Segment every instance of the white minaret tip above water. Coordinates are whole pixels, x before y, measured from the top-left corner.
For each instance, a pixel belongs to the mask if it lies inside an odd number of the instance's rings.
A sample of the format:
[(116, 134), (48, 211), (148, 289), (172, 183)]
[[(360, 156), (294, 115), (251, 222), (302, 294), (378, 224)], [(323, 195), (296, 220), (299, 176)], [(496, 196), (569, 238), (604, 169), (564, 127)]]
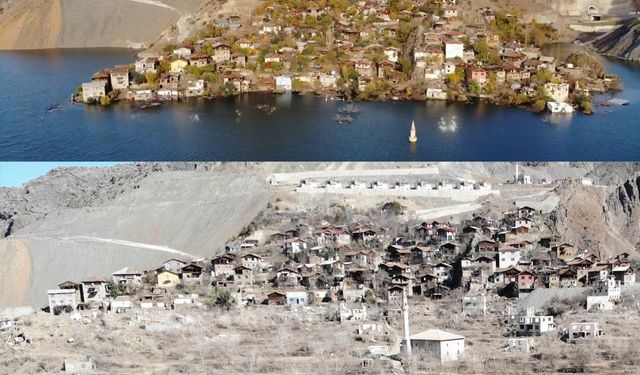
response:
[(409, 142), (414, 143), (416, 143), (418, 139), (417, 138), (416, 132), (415, 121), (412, 121), (412, 124), (409, 138)]

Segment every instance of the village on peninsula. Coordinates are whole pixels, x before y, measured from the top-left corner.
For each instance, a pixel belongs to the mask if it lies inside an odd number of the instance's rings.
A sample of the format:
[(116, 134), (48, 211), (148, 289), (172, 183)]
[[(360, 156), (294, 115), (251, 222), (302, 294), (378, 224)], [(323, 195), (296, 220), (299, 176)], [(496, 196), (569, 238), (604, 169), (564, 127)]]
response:
[(622, 88), (618, 79), (586, 52), (572, 53), (563, 62), (542, 52), (545, 46), (560, 39), (553, 24), (540, 23), (525, 14), (487, 7), (473, 8), (474, 2), (461, 2), (456, 0), (386, 1), (381, 0), (339, 1), (316, 1), (268, 0), (256, 7), (249, 16), (233, 15), (203, 25), (198, 33), (181, 41), (143, 52), (135, 63), (105, 68), (92, 76), (90, 82), (83, 83), (72, 97), (75, 101), (106, 106), (117, 101), (133, 101), (142, 103), (144, 108), (160, 105), (161, 101), (173, 101), (199, 97), (212, 98), (255, 92), (279, 92), (314, 93), (323, 97), (350, 100), (440, 100), (462, 102), (481, 100), (500, 105), (527, 107), (532, 110), (568, 113), (579, 110), (587, 114), (593, 113), (592, 95)]

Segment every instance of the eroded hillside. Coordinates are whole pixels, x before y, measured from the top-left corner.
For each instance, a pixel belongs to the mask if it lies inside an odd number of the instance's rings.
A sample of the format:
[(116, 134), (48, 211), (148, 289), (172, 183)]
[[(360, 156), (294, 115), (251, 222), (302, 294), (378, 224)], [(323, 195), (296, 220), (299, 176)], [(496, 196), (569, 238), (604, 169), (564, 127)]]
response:
[(0, 15), (0, 50), (21, 49), (106, 47), (137, 47), (146, 46), (156, 41), (164, 30), (173, 26), (181, 19), (188, 19), (190, 15), (198, 11), (207, 1), (203, 0), (111, 0), (107, 1), (93, 0), (15, 0)]

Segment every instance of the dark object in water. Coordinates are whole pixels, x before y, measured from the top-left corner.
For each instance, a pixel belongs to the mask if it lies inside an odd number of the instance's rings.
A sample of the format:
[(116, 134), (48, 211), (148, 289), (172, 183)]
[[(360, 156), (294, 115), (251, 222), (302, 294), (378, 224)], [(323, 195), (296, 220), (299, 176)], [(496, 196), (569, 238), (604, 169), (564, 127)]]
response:
[(339, 115), (340, 114), (357, 114), (361, 112), (362, 111), (353, 104), (354, 103), (350, 103), (343, 107), (338, 110)]
[(159, 107), (162, 104), (159, 102), (151, 102), (149, 103), (144, 105), (139, 108), (141, 109), (150, 109)]
[(50, 113), (56, 110), (62, 109), (65, 108), (65, 105), (61, 104), (55, 104), (47, 108), (47, 111)]

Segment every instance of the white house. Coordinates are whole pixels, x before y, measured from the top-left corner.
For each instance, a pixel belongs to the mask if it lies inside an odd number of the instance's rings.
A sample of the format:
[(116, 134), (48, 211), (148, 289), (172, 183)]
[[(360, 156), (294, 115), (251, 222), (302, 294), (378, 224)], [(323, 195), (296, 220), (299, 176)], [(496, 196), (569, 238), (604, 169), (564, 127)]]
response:
[(292, 78), (289, 76), (276, 76), (275, 79), (276, 90), (281, 91), (291, 91), (292, 89)]
[(445, 44), (445, 59), (463, 58), (464, 56), (464, 46), (462, 42), (456, 41), (447, 41), (443, 44)]
[(289, 305), (304, 305), (308, 304), (309, 300), (308, 293), (304, 291), (291, 291), (285, 293), (286, 297), (286, 304)]
[(142, 273), (128, 267), (123, 268), (123, 269), (113, 272), (112, 276), (114, 284), (121, 285), (141, 285), (142, 281)]
[(182, 58), (188, 58), (191, 56), (192, 52), (191, 48), (185, 47), (179, 47), (181, 48), (174, 49), (173, 52), (174, 55), (177, 55)]
[(393, 47), (389, 47), (384, 50), (384, 54), (387, 60), (391, 62), (396, 63), (399, 61), (399, 51), (398, 49)]
[(352, 321), (357, 321), (359, 322), (367, 320), (367, 309), (365, 304), (354, 305), (348, 304), (345, 302), (341, 302), (340, 307), (339, 314), (341, 322)]
[(498, 268), (506, 268), (513, 267), (517, 266), (518, 262), (519, 262), (521, 257), (521, 253), (519, 249), (513, 248), (503, 248), (498, 250), (499, 258)]
[(554, 83), (546, 83), (544, 86), (547, 96), (552, 97), (553, 101), (560, 102), (566, 102), (569, 97), (569, 83), (562, 83), (558, 84)]
[(135, 62), (135, 70), (136, 72), (141, 74), (150, 73), (156, 73), (157, 71), (156, 67), (157, 63), (157, 60), (153, 58), (143, 58)]
[(83, 100), (85, 103), (93, 100), (97, 100), (101, 97), (106, 95), (106, 83), (103, 81), (92, 81), (94, 82), (82, 83), (82, 90)]
[(552, 316), (535, 316), (532, 309), (527, 309), (527, 312), (524, 316), (520, 316), (518, 322), (518, 327), (517, 332), (519, 336), (539, 336), (545, 333), (555, 330), (554, 320)]
[(290, 239), (286, 239), (283, 245), (283, 249), (285, 254), (295, 254), (307, 249), (307, 244), (305, 241), (298, 238), (288, 238)]
[[(459, 335), (437, 329), (429, 329), (429, 330), (416, 334), (410, 336), (411, 348), (413, 354), (419, 353), (438, 360), (442, 363), (457, 360), (464, 354), (464, 337)], [(406, 340), (403, 340), (402, 347), (406, 352)]]
[(77, 298), (77, 294), (75, 289), (53, 289), (53, 290), (47, 290), (49, 307), (50, 314), (54, 315), (55, 308), (59, 306), (64, 307), (69, 306), (73, 310), (75, 310), (79, 302)]

